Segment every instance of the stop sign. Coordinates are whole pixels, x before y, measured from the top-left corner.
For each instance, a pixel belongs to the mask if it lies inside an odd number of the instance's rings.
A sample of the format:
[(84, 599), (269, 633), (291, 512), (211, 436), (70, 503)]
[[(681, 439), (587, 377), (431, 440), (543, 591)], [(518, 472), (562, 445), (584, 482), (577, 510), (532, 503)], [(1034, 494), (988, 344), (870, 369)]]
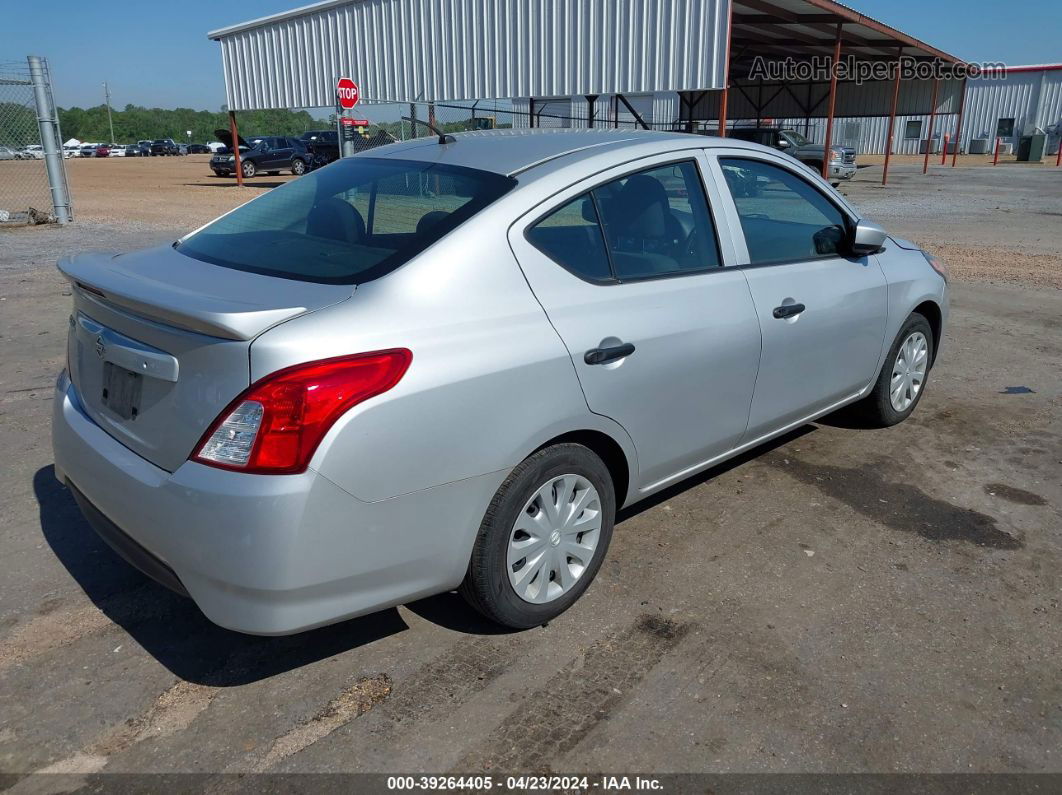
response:
[(348, 77), (341, 77), (337, 83), (337, 94), (340, 106), (344, 109), (351, 109), (359, 102), (359, 90), (357, 85)]

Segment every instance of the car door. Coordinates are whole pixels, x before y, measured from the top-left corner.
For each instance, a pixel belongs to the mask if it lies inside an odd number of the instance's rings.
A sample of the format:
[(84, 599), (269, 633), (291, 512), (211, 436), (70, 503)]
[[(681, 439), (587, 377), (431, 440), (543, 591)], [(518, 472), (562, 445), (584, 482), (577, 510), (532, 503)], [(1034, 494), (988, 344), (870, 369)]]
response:
[(288, 138), (280, 137), (273, 140), (273, 149), (270, 155), (270, 170), (287, 169), (290, 165), (291, 159), (294, 149)]
[(709, 157), (717, 174), (727, 186), (727, 203), (734, 227), (742, 230), (736, 243), (745, 249), (741, 258), (759, 319), (763, 341), (759, 373), (745, 440), (751, 441), (840, 404), (866, 388), (875, 377), (884, 339), (887, 310), (887, 283), (876, 256), (845, 256), (844, 249), (854, 218), (793, 162), (744, 150), (717, 150)]
[(637, 485), (643, 492), (656, 489), (691, 472), (731, 449), (744, 433), (756, 376), (761, 338), (753, 304), (743, 272), (730, 266), (736, 253), (710, 209), (718, 197), (718, 187), (707, 181), (711, 203), (706, 202), (703, 153), (694, 150), (651, 158), (611, 170), (570, 187), (516, 222), (510, 230), (510, 242), (530, 285), (569, 352), (590, 410), (614, 419), (625, 428), (636, 446), (638, 461)]

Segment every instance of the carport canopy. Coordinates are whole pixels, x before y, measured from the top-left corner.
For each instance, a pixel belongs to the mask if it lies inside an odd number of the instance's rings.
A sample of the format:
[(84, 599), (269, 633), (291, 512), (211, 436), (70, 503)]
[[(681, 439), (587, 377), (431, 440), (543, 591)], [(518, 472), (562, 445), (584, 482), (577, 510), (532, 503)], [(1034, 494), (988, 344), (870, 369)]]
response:
[(727, 119), (801, 118), (827, 118), (826, 147), (830, 149), (834, 117), (886, 116), (890, 118), (883, 183), (887, 178), (895, 115), (958, 114), (960, 123), (966, 62), (888, 25), (831, 0), (732, 0), (728, 42), (726, 87), (722, 91), (680, 92), (680, 118), (692, 132), (694, 121), (717, 121), (719, 135), (726, 135)]

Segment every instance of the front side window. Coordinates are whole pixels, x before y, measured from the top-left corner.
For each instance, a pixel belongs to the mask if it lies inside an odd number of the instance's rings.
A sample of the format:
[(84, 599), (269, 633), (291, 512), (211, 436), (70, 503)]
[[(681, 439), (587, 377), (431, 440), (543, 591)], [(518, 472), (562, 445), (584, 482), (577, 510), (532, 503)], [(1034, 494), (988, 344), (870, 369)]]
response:
[(847, 229), (844, 214), (819, 191), (806, 181), (789, 170), (759, 160), (740, 158), (720, 158), (720, 163), (739, 216), (751, 264), (760, 265), (838, 256), (846, 236)]
[(516, 181), (495, 173), (426, 162), (357, 157), (340, 161), (281, 186), (239, 208), (180, 241), (176, 248), (181, 254), (229, 268), (285, 278), (326, 283), (361, 283), (381, 276), (405, 262), (508, 191)]

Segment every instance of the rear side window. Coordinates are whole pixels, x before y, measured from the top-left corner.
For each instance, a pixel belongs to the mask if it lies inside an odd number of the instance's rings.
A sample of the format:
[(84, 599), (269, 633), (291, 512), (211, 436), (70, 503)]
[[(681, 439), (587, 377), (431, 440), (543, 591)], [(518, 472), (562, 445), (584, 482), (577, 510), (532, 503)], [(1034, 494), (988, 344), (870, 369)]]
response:
[(788, 170), (759, 160), (738, 158), (720, 158), (720, 164), (739, 216), (751, 263), (755, 265), (774, 264), (838, 256), (846, 235), (846, 226), (844, 214), (819, 191), (805, 180)]
[(528, 240), (545, 254), (578, 276), (593, 281), (627, 281), (694, 273), (722, 266), (714, 226), (695, 163), (687, 161), (641, 171), (604, 184), (573, 200), (539, 221), (527, 233)]
[(527, 237), (532, 244), (546, 255), (576, 275), (592, 281), (607, 281), (613, 277), (594, 203), (589, 193), (567, 203), (544, 218), (528, 231)]
[(326, 283), (359, 283), (375, 279), (404, 263), (511, 189), (516, 180), (489, 172), (416, 161), (356, 157), (345, 159), (276, 188), (181, 240), (176, 249), (182, 254), (225, 267), (285, 278)]

